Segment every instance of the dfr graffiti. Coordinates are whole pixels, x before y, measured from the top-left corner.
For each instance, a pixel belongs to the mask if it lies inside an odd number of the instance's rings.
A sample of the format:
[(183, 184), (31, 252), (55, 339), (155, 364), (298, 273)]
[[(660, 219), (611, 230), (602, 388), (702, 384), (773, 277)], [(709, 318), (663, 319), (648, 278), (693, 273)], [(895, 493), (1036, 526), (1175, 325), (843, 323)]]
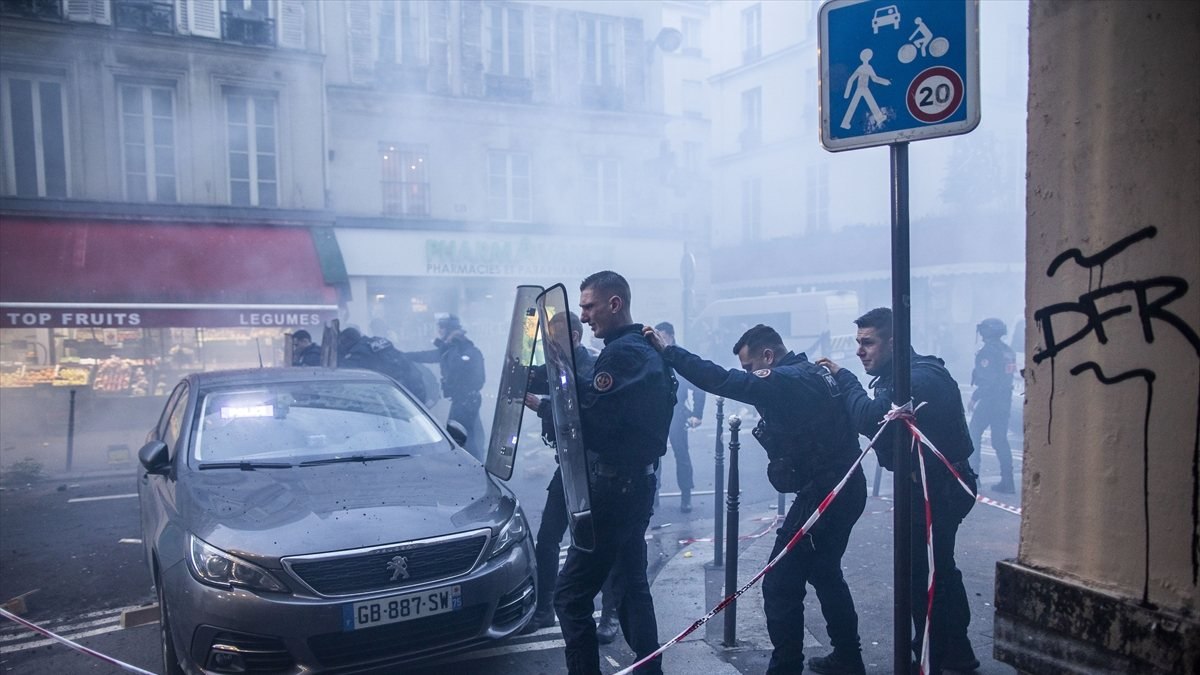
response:
[[(1040, 331), (1042, 343), (1032, 357), (1035, 365), (1049, 359), (1051, 363), (1050, 421), (1047, 432), (1047, 443), (1053, 418), (1055, 360), (1073, 345), (1090, 338), (1103, 345), (1111, 341), (1104, 325), (1115, 318), (1135, 313), (1141, 329), (1142, 340), (1148, 345), (1155, 342), (1157, 330), (1174, 330), (1187, 341), (1200, 359), (1200, 335), (1185, 321), (1170, 309), (1170, 305), (1186, 295), (1189, 289), (1188, 280), (1173, 276), (1157, 276), (1104, 284), (1104, 266), (1131, 247), (1154, 238), (1158, 232), (1156, 227), (1148, 225), (1093, 255), (1086, 255), (1078, 248), (1067, 249), (1054, 258), (1046, 269), (1046, 277), (1054, 277), (1064, 265), (1071, 262), (1088, 271), (1088, 290), (1073, 300), (1050, 304), (1035, 311), (1033, 317)], [(1088, 360), (1069, 369), (1073, 377), (1090, 371), (1104, 386), (1115, 386), (1132, 379), (1140, 379), (1146, 383), (1146, 400), (1143, 427), (1143, 515), (1146, 531), (1145, 563), (1146, 573), (1143, 588), (1143, 602), (1148, 602), (1149, 582), (1149, 430), (1156, 373), (1149, 368), (1134, 368), (1122, 373), (1106, 374), (1099, 364)], [(1193, 586), (1200, 582), (1200, 381), (1197, 385), (1198, 406), (1193, 447), (1192, 476), (1192, 570)], [(1058, 330), (1067, 322), (1075, 329), (1067, 334)]]

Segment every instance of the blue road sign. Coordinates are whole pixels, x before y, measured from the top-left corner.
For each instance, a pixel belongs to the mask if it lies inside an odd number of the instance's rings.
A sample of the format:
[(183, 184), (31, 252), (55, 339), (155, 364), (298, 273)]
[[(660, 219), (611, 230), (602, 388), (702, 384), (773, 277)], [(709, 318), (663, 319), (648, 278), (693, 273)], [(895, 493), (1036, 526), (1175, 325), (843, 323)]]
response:
[(837, 151), (967, 133), (979, 124), (978, 0), (830, 0), (819, 11), (821, 141), (826, 150)]

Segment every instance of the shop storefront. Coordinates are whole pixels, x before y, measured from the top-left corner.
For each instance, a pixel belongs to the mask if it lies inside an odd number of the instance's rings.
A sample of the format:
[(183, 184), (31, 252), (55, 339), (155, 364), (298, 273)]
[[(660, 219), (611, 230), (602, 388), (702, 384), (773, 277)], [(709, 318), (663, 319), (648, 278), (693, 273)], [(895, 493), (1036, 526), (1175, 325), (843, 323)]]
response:
[(282, 365), (285, 334), (304, 327), (317, 336), (326, 321), (337, 317), (344, 286), (334, 273), (342, 267), (333, 238), (309, 226), (180, 222), (130, 222), (5, 216), (0, 224), (0, 392), (6, 434), (16, 433), (15, 421), (26, 434), (53, 433), (66, 408), (67, 391), (76, 392), (76, 410), (86, 428), (126, 423), (124, 411), (154, 409), (184, 373), (200, 370)]

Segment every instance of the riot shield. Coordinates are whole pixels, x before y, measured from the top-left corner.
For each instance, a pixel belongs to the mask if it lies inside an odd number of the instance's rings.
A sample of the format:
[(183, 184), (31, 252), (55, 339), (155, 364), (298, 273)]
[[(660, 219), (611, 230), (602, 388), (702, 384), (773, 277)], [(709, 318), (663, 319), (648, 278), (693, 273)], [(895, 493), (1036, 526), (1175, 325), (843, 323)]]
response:
[(542, 346), (545, 359), (556, 434), (556, 451), (559, 459), (573, 545), (584, 551), (594, 551), (595, 539), (591, 514), (589, 472), (589, 464), (583, 438), (571, 334), (573, 330), (581, 330), (580, 326), (571, 324), (566, 289), (562, 284), (556, 284), (536, 298), (543, 336)]
[(542, 287), (521, 285), (517, 289), (507, 347), (503, 363), (492, 428), (485, 464), (486, 471), (507, 482), (512, 476), (524, 410), (524, 404), (538, 331), (538, 321), (536, 299), (543, 291)]

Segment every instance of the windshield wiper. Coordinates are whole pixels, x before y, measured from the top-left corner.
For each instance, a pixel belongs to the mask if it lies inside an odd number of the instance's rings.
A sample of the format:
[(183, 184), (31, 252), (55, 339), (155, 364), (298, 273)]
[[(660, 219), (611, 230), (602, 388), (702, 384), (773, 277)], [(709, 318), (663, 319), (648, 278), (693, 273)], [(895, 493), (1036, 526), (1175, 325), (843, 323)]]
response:
[(411, 456), (410, 454), (398, 453), (391, 453), (387, 454), (367, 455), (360, 454), (301, 462), (299, 466), (303, 467), (330, 464), (352, 462), (366, 462), (399, 458), (406, 458)]
[(216, 469), (239, 469), (245, 471), (251, 471), (257, 469), (293, 468), (294, 464), (283, 462), (259, 462), (243, 460), (242, 461), (209, 462), (199, 465), (199, 470)]

